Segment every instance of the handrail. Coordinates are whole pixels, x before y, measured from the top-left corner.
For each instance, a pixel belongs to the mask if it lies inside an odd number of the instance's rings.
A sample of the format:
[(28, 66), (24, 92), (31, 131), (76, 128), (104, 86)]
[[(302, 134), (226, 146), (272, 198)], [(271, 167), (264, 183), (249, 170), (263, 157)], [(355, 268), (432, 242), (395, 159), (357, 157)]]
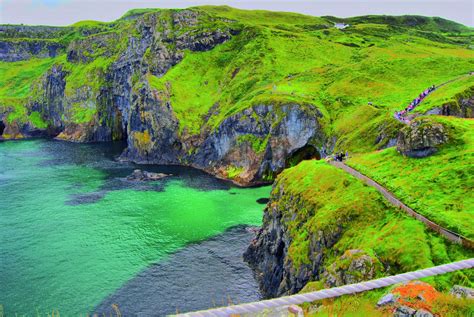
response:
[(234, 314), (240, 314), (257, 313), (267, 309), (289, 305), (296, 305), (323, 299), (336, 297), (344, 295), (357, 293), (388, 286), (413, 280), (432, 276), (451, 272), (463, 269), (469, 269), (474, 267), (474, 258), (464, 260), (415, 271), (358, 283), (346, 285), (339, 287), (327, 289), (306, 293), (293, 295), (255, 302), (229, 306), (206, 310), (175, 315), (181, 317), (230, 316)]

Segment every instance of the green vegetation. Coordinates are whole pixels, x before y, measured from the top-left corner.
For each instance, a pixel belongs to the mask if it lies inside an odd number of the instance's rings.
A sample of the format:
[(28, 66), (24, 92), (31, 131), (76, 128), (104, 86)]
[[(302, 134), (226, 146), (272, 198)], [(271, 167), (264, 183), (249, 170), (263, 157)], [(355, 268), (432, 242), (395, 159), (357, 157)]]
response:
[[(203, 6), (190, 9), (198, 13), (199, 23), (195, 26), (175, 29), (171, 14), (180, 10), (141, 9), (131, 10), (116, 22), (82, 21), (65, 28), (41, 29), (37, 35), (25, 30), (17, 40), (32, 40), (45, 36), (48, 40), (62, 43), (78, 53), (79, 62), (68, 63), (63, 56), (57, 59), (68, 72), (66, 94), (70, 97), (90, 90), (87, 105), (73, 107), (68, 115), (72, 121), (81, 122), (90, 117), (98, 90), (105, 85), (105, 74), (111, 65), (126, 48), (130, 37), (140, 37), (140, 24), (157, 18), (162, 22), (157, 25), (158, 31), (166, 27), (179, 35), (187, 33), (196, 34), (231, 28), (240, 32), (230, 40), (206, 52), (184, 51), (184, 59), (160, 78), (148, 74), (147, 78), (151, 86), (163, 100), (169, 101), (180, 123), (180, 132), (196, 136), (203, 129), (216, 129), (224, 119), (250, 106), (261, 104), (272, 104), (278, 107), (286, 104), (315, 105), (324, 116), (320, 121), (327, 134), (339, 136), (336, 148), (362, 152), (377, 149), (380, 145), (375, 142), (381, 131), (388, 135), (395, 134), (399, 124), (389, 117), (392, 112), (403, 107), (426, 87), (446, 81), (474, 69), (474, 52), (466, 47), (466, 39), (472, 38), (472, 29), (447, 20), (414, 16), (395, 17), (377, 16), (359, 17), (343, 20), (352, 25), (342, 31), (333, 27), (333, 23), (342, 20), (331, 17), (314, 17), (292, 13), (241, 10), (223, 6)], [(42, 65), (26, 62), (31, 73), (10, 74), (7, 81), (14, 89), (16, 81), (25, 82), (12, 93), (21, 96), (29, 87), (33, 78), (41, 76), (55, 61), (51, 59)], [(455, 84), (444, 87), (426, 101), (427, 108), (431, 99), (450, 100), (463, 86), (456, 90)], [(149, 49), (143, 58), (153, 66), (154, 59)], [(254, 149), (259, 151), (264, 143), (252, 142)], [(13, 31), (8, 31), (7, 38), (15, 38)], [(4, 63), (14, 69), (8, 72), (15, 72), (14, 64)], [(366, 106), (370, 100), (376, 106)], [(20, 118), (20, 110), (15, 117)]]
[(31, 92), (31, 87), (33, 82), (41, 77), (54, 63), (55, 59), (48, 58), (46, 59), (33, 59), (25, 61), (13, 62), (0, 62), (0, 78), (3, 78), (0, 82), (0, 98), (21, 98), (28, 97)]
[(148, 13), (156, 12), (160, 11), (160, 9), (152, 8), (141, 8), (139, 9), (133, 9), (126, 12), (120, 19), (135, 18), (138, 16)]
[[(305, 304), (303, 308), (309, 316), (316, 317), (345, 316), (356, 317), (388, 317), (393, 316), (393, 312), (380, 309), (375, 305), (385, 293), (389, 289), (379, 289), (381, 290), (369, 291), (354, 295), (350, 295), (314, 302), (311, 305)], [(472, 300), (464, 298), (457, 298), (451, 295), (445, 293), (441, 293), (438, 298), (434, 301), (431, 309), (435, 316), (458, 317), (472, 316), (474, 312), (472, 304)], [(308, 292), (312, 291), (312, 283), (308, 283), (302, 292)], [(314, 306), (321, 307), (318, 309), (313, 309)]]
[(70, 26), (75, 27), (94, 27), (101, 26), (107, 24), (107, 23), (99, 21), (91, 20), (84, 20), (75, 23)]
[[(409, 271), (466, 258), (473, 257), (472, 251), (463, 250), (461, 246), (450, 244), (429, 230), (420, 222), (406, 215), (389, 204), (377, 191), (343, 171), (321, 161), (310, 160), (302, 162), (295, 167), (287, 169), (278, 177), (272, 195), (276, 200), (272, 203), (280, 205), (285, 227), (289, 230), (292, 240), (289, 250), (289, 256), (296, 268), (305, 263), (310, 263), (309, 243), (313, 237), (327, 236), (342, 230), (342, 236), (326, 255), (325, 266), (335, 262), (338, 256), (351, 249), (359, 249), (376, 256), (381, 262), (391, 267), (387, 274)], [(474, 278), (471, 273), (458, 272), (433, 279), (439, 287), (445, 289), (454, 282), (468, 284), (472, 282)], [(279, 197), (281, 188), (285, 194)], [(295, 201), (300, 203), (294, 206)]]
[(454, 105), (458, 105), (458, 100), (462, 97), (467, 97), (472, 96), (474, 89), (474, 76), (464, 76), (459, 79), (434, 91), (421, 103), (419, 107), (415, 108), (415, 112), (424, 113), (433, 108), (438, 107), (449, 104)]
[[(428, 86), (446, 81), (466, 73), (474, 67), (474, 52), (461, 45), (455, 45), (443, 37), (442, 29), (435, 29), (433, 20), (423, 27), (423, 32), (438, 35), (431, 38), (414, 33), (404, 23), (390, 24), (377, 24), (373, 19), (368, 23), (359, 18), (356, 24), (344, 30), (334, 29), (330, 20), (288, 13), (237, 10), (227, 7), (204, 6), (194, 10), (237, 21), (242, 29), (241, 33), (229, 41), (207, 52), (186, 52), (183, 60), (160, 78), (149, 77), (150, 84), (164, 99), (169, 100), (180, 122), (180, 130), (197, 135), (203, 127), (215, 128), (228, 116), (256, 104), (273, 104), (278, 105), (292, 103), (316, 105), (325, 116), (324, 129), (343, 138), (337, 146), (360, 151), (373, 150), (381, 127), (387, 126), (387, 132), (396, 132), (397, 122), (389, 118), (394, 111), (401, 108)], [(365, 106), (370, 100), (376, 107)], [(444, 95), (440, 89), (439, 93), (448, 98), (450, 90)], [(467, 32), (465, 28), (460, 28), (458, 32)]]
[(474, 168), (472, 164), (474, 157), (474, 122), (470, 120), (447, 117), (431, 117), (436, 121), (440, 122), (447, 127), (451, 138), (451, 143), (442, 147), (438, 153), (429, 157), (421, 159), (404, 157), (393, 148), (386, 149), (381, 151), (358, 155), (349, 159), (348, 164), (375, 180), (387, 188), (407, 205), (437, 223), (451, 230), (464, 235), (469, 238), (474, 238), (474, 198), (471, 193), (474, 183)]
[[(42, 76), (54, 63), (55, 59), (49, 58), (47, 59), (33, 59), (25, 61), (15, 62), (0, 62), (0, 78), (3, 78), (0, 82), (0, 111), (8, 113), (7, 121), (10, 123), (14, 121), (25, 122), (28, 118), (27, 105), (30, 97), (32, 97), (34, 83), (39, 80)], [(38, 114), (31, 113), (30, 119), (34, 125), (40, 128), (45, 126)]]
[(243, 171), (244, 169), (242, 167), (230, 166), (227, 170), (227, 177), (230, 179), (234, 179), (240, 175)]
[(246, 135), (240, 135), (237, 140), (238, 144), (245, 143), (249, 143), (256, 154), (260, 154), (260, 153), (264, 152), (265, 149), (267, 145), (269, 137), (269, 135), (264, 138), (260, 138), (252, 134), (248, 134)]

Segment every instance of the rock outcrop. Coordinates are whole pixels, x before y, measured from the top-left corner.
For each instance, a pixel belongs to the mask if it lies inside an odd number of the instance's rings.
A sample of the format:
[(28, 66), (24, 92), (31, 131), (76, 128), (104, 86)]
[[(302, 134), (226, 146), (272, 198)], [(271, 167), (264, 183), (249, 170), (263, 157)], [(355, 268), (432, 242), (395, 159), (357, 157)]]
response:
[(131, 175), (127, 176), (127, 180), (136, 181), (153, 181), (160, 180), (167, 177), (171, 176), (170, 174), (158, 173), (143, 171), (139, 169), (135, 169)]
[(387, 312), (392, 312), (393, 316), (402, 317), (409, 317), (413, 316), (422, 317), (432, 317), (433, 315), (431, 311), (435, 302), (441, 295), (432, 285), (419, 281), (412, 281), (396, 286), (387, 294), (382, 297), (377, 304), (380, 309)]
[[(224, 178), (230, 178), (240, 184), (248, 184), (271, 180), (288, 165), (291, 158), (303, 151), (308, 150), (308, 157), (301, 154), (297, 162), (301, 161), (301, 159), (320, 158), (323, 145), (325, 141), (325, 137), (321, 130), (318, 120), (322, 116), (316, 108), (310, 107), (304, 107), (297, 104), (290, 104), (282, 106), (264, 105), (254, 106), (224, 120), (216, 130), (206, 137), (202, 143), (197, 145), (196, 153), (185, 158), (194, 166)], [(232, 177), (229, 173), (230, 166), (239, 172)]]
[(383, 267), (377, 258), (372, 257), (362, 250), (348, 250), (322, 274), (325, 280), (325, 284), (329, 287), (336, 287), (348, 284), (358, 283), (362, 281), (374, 279), (378, 273), (382, 272)]
[(0, 61), (13, 62), (25, 60), (33, 58), (40, 58), (55, 57), (65, 50), (65, 45), (61, 43), (48, 41), (47, 40), (37, 39), (25, 41), (19, 40), (0, 40)]
[(472, 288), (456, 285), (450, 290), (450, 294), (451, 294), (459, 298), (463, 298), (474, 299), (474, 289)]
[(474, 86), (469, 88), (463, 92), (458, 94), (454, 96), (452, 101), (446, 103), (439, 107), (434, 108), (426, 112), (427, 115), (431, 114), (449, 116), (454, 116), (464, 118), (474, 118)]
[(320, 280), (324, 271), (324, 262), (327, 256), (327, 251), (337, 243), (343, 234), (343, 224), (332, 226), (322, 227), (309, 238), (306, 251), (301, 251), (301, 256), (308, 256), (307, 260), (296, 263), (290, 254), (290, 248), (294, 247), (294, 228), (300, 226), (309, 221), (307, 217), (300, 215), (307, 212), (309, 217), (317, 213), (316, 207), (310, 203), (303, 197), (288, 190), (284, 180), (278, 180), (273, 186), (271, 198), (265, 209), (262, 226), (244, 254), (244, 259), (256, 270), (262, 292), (267, 297), (275, 297), (295, 293), (301, 290), (309, 281)]
[(397, 150), (405, 156), (420, 158), (434, 154), (440, 146), (448, 142), (449, 138), (445, 127), (441, 123), (434, 121), (429, 118), (421, 118), (411, 122), (409, 125), (401, 129), (398, 136), (397, 145)]

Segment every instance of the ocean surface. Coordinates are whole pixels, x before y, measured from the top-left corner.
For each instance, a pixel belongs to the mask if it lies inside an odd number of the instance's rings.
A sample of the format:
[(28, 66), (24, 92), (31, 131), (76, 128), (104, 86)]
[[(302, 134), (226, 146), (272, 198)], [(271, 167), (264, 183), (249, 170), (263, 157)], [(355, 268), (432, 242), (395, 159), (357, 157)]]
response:
[[(224, 304), (251, 301), (261, 298), (254, 275), (241, 256), (252, 237), (250, 228), (261, 224), (264, 206), (256, 201), (269, 196), (270, 187), (242, 189), (191, 168), (167, 166), (142, 166), (115, 161), (123, 148), (122, 143), (93, 144), (78, 144), (45, 140), (0, 142), (0, 309), (7, 316), (43, 316), (54, 311), (62, 316), (85, 316), (89, 313), (108, 313), (117, 309), (125, 316), (156, 316), (217, 306)], [(135, 168), (174, 175), (158, 181), (148, 182), (130, 181), (126, 178)]]

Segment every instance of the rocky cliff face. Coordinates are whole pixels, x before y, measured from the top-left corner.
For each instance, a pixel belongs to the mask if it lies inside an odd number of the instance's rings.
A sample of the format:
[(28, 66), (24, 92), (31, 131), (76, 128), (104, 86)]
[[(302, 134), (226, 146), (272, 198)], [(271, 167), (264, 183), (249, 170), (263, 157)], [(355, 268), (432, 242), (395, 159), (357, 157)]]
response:
[(412, 122), (407, 126), (400, 130), (397, 142), (397, 150), (404, 155), (411, 157), (415, 157), (419, 158), (428, 156), (434, 154), (440, 146), (448, 142), (448, 134), (445, 127), (440, 123), (430, 120), (430, 118), (421, 118)]
[(307, 157), (301, 157), (298, 161), (304, 158), (320, 158), (320, 152), (325, 141), (325, 137), (321, 131), (318, 119), (322, 116), (316, 108), (304, 108), (296, 104), (282, 106), (262, 105), (252, 107), (224, 120), (217, 130), (205, 137), (203, 142), (199, 144), (195, 153), (185, 158), (191, 161), (193, 166), (203, 169), (224, 178), (230, 178), (241, 184), (248, 184), (272, 180), (276, 174), (289, 166), (291, 158), (296, 155), (298, 150), (307, 151)]
[[(193, 166), (243, 185), (248, 185), (272, 180), (282, 169), (304, 158), (320, 157), (325, 140), (318, 121), (323, 115), (313, 106), (294, 103), (279, 105), (257, 105), (228, 117), (215, 128), (204, 128), (199, 135), (189, 135), (185, 132), (179, 133), (179, 122), (168, 99), (164, 99), (151, 87), (148, 79), (150, 75), (160, 77), (183, 59), (185, 51), (207, 51), (239, 34), (242, 27), (230, 20), (220, 20), (192, 10), (160, 12), (137, 17), (126, 24), (123, 34), (114, 31), (110, 25), (100, 25), (91, 29), (8, 26), (3, 26), (5, 40), (0, 42), (0, 60), (10, 62), (65, 54), (65, 61), (55, 63), (33, 86), (34, 95), (25, 101), (27, 114), (38, 113), (44, 124), (37, 127), (28, 120), (20, 121), (7, 120), (9, 105), (4, 106), (2, 123), (5, 127), (2, 138), (18, 138), (39, 135), (48, 135), (72, 142), (87, 142), (126, 139), (128, 146), (120, 158), (142, 163), (179, 164)], [(65, 35), (74, 39), (66, 45), (67, 40), (56, 40)], [(24, 41), (21, 37), (28, 37), (32, 40)], [(78, 78), (78, 69), (84, 69)]]
[(455, 100), (446, 103), (440, 107), (437, 107), (428, 111), (426, 114), (430, 114), (450, 116), (454, 116), (462, 118), (474, 118), (474, 87), (470, 87), (470, 88), (463, 92), (454, 96), (453, 99)]
[(65, 47), (63, 44), (42, 40), (16, 41), (12, 41), (0, 40), (0, 60), (3, 61), (12, 62), (31, 59), (32, 58), (40, 58), (55, 57), (64, 51)]
[[(276, 183), (272, 192), (271, 200), (266, 209), (264, 215), (262, 227), (244, 255), (244, 259), (258, 272), (262, 291), (266, 297), (276, 297), (288, 294), (293, 294), (301, 290), (310, 280), (319, 280), (324, 272), (323, 263), (328, 249), (332, 248), (342, 235), (343, 226), (338, 226), (326, 231), (322, 230), (312, 236), (309, 242), (309, 258), (307, 263), (295, 264), (289, 253), (289, 249), (293, 242), (291, 231), (288, 225), (296, 217), (296, 211), (309, 208), (304, 198), (285, 193), (285, 183)], [(275, 189), (278, 185), (279, 189)]]

